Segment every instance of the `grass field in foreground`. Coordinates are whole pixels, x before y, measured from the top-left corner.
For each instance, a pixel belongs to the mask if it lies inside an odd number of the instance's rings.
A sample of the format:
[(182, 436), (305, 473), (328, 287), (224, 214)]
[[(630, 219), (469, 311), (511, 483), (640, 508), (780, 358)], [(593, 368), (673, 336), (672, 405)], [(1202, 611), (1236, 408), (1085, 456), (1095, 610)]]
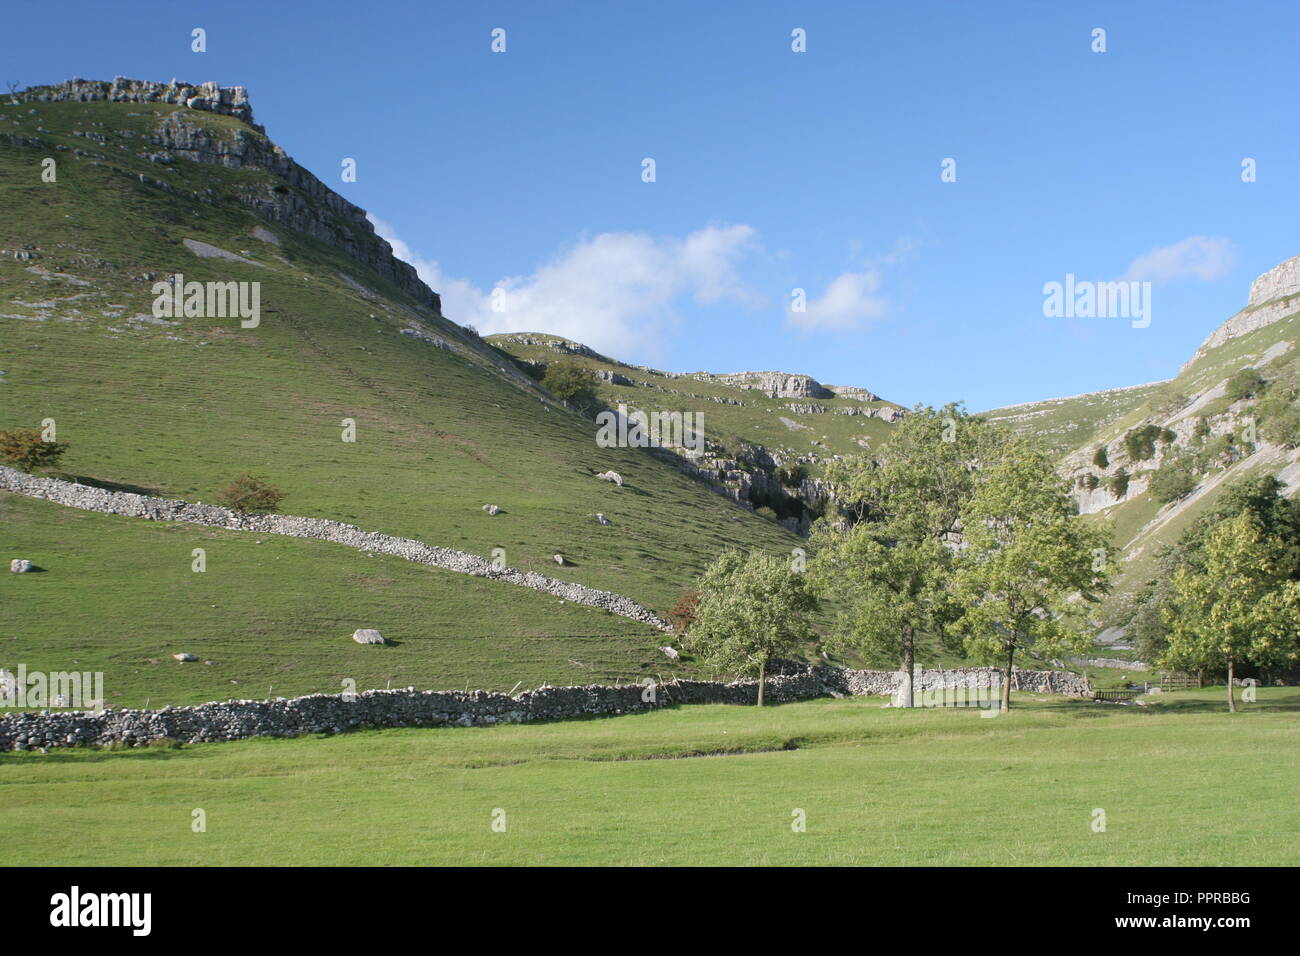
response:
[[(253, 741), (119, 752), (93, 750), (0, 755), (0, 832), (43, 836), (10, 841), (5, 863), (26, 865), (407, 864), (946, 864), (1293, 865), (1299, 861), (1300, 804), (1294, 798), (1300, 779), (1300, 690), (1267, 688), (1237, 716), (1228, 715), (1221, 688), (1169, 694), (1144, 709), (1017, 695), (1012, 713), (987, 720), (973, 711), (882, 709), (880, 699), (825, 700), (767, 708), (697, 706), (608, 719), (462, 729), (368, 731), (328, 738)], [(493, 832), (489, 823), (496, 808), (506, 811), (506, 832)], [(191, 832), (193, 809), (206, 811), (206, 833)], [(794, 809), (806, 811), (807, 832), (791, 831)], [(1106, 812), (1106, 832), (1091, 829), (1097, 807)]]

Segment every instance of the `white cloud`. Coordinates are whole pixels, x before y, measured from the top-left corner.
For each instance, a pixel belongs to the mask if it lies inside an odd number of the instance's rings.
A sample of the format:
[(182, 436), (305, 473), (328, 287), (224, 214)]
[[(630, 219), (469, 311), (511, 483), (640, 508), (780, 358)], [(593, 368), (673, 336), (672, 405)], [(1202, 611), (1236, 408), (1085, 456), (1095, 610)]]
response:
[(791, 324), (804, 329), (848, 329), (856, 327), (863, 322), (885, 317), (889, 300), (877, 294), (882, 283), (880, 270), (872, 268), (860, 273), (849, 272), (843, 273), (830, 282), (821, 296), (807, 301), (803, 312), (794, 311), (793, 304), (787, 308), (787, 318)]
[(1229, 273), (1234, 261), (1234, 253), (1229, 239), (1201, 236), (1192, 236), (1167, 246), (1159, 246), (1132, 261), (1123, 279), (1127, 281), (1149, 281), (1156, 283), (1188, 278), (1211, 282)]
[(804, 329), (822, 329), (841, 330), (855, 328), (865, 322), (882, 319), (888, 315), (889, 300), (879, 293), (884, 281), (885, 269), (903, 263), (921, 244), (910, 238), (896, 240), (890, 252), (867, 263), (865, 270), (860, 272), (844, 272), (830, 282), (820, 297), (808, 300), (802, 312), (793, 311), (794, 302), (787, 306), (786, 314), (789, 324)]
[(757, 233), (748, 225), (708, 226), (680, 238), (628, 233), (604, 233), (581, 240), (528, 275), (503, 277), (488, 292), (467, 281), (445, 275), (436, 260), (423, 259), (394, 233), (390, 224), (371, 216), (376, 232), (393, 246), (395, 255), (414, 266), (422, 279), (442, 296), (444, 315), (457, 323), (474, 325), (481, 333), (536, 331), (558, 334), (619, 355), (656, 350), (655, 339), (673, 318), (673, 303), (687, 296), (704, 305), (728, 299), (752, 306), (762, 300), (747, 288), (736, 270), (743, 258), (758, 250)]

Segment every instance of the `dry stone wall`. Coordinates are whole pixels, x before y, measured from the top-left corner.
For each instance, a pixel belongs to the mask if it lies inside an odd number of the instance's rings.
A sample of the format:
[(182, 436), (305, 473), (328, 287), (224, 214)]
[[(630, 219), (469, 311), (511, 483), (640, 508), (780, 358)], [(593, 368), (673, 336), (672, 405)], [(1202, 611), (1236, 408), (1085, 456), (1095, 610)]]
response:
[(242, 514), (220, 506), (107, 490), (72, 482), (35, 476), (0, 465), (0, 489), (84, 510), (162, 521), (183, 521), (211, 527), (320, 539), (370, 552), (386, 554), (460, 573), (484, 577), (538, 590), (578, 603), (594, 607), (671, 632), (671, 625), (626, 596), (507, 567), (498, 570), (485, 558), (457, 550), (431, 546), (417, 540), (364, 531), (358, 527), (331, 520), (272, 514)]
[[(379, 727), (473, 726), (626, 714), (682, 704), (755, 704), (758, 685), (753, 679), (729, 683), (677, 680), (650, 687), (636, 684), (615, 686), (543, 687), (513, 695), (481, 691), (419, 691), (412, 688), (267, 700), (236, 700), (149, 710), (119, 709), (100, 712), (9, 712), (0, 717), (0, 751), (44, 749), (68, 746), (144, 745), (157, 739), (190, 743), (229, 741), (262, 736), (287, 737)], [(778, 704), (828, 696), (890, 695), (901, 681), (898, 673), (788, 664), (765, 682), (765, 700)], [(1087, 682), (1075, 674), (1016, 670), (1013, 684), (1025, 690), (1081, 697), (1091, 693)], [(922, 672), (917, 690), (941, 688), (991, 688), (1000, 673), (995, 667)]]

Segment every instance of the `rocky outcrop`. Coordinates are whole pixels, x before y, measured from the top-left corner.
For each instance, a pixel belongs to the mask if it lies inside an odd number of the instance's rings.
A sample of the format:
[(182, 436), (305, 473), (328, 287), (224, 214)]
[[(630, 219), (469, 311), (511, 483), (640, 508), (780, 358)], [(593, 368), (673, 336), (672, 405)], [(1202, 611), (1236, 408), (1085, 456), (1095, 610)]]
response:
[(694, 377), (700, 380), (735, 386), (744, 389), (761, 391), (771, 398), (807, 398), (822, 399), (836, 397), (810, 376), (783, 372), (742, 372), (730, 374), (697, 373)]
[(331, 520), (271, 514), (242, 514), (223, 507), (107, 490), (81, 484), (30, 475), (6, 466), (0, 466), (0, 489), (78, 509), (162, 521), (182, 521), (211, 527), (325, 540), (369, 552), (382, 553), (460, 573), (489, 578), (534, 589), (650, 625), (668, 633), (672, 626), (628, 597), (512, 568), (498, 568), (486, 558), (457, 550), (431, 546), (417, 540), (389, 536)]
[(1180, 371), (1186, 370), (1206, 353), (1230, 340), (1265, 327), (1300, 311), (1300, 256), (1295, 256), (1256, 278), (1251, 285), (1247, 306), (1210, 334)]
[(838, 398), (869, 402), (879, 401), (881, 397), (864, 388), (852, 386), (838, 386), (829, 385), (824, 386)]
[(1282, 296), (1291, 296), (1300, 294), (1300, 256), (1294, 256), (1258, 277), (1252, 283), (1248, 298), (1248, 306), (1259, 305)]
[[(391, 246), (377, 235), (364, 210), (338, 195), (274, 144), (254, 122), (251, 105), (243, 87), (222, 88), (213, 83), (155, 83), (118, 77), (111, 82), (74, 79), (55, 86), (34, 87), (16, 94), (22, 102), (84, 102), (94, 100), (128, 103), (175, 105), (180, 108), (163, 115), (154, 132), (152, 147), (143, 157), (165, 164), (181, 159), (233, 169), (259, 169), (273, 174), (281, 182), (260, 187), (250, 184), (239, 199), (265, 217), (344, 251), (348, 256), (387, 279), (421, 305), (441, 315), (441, 299), (420, 280), (413, 266), (394, 257)], [(232, 130), (215, 128), (195, 114), (209, 112), (235, 117), (246, 125)], [(145, 178), (149, 182), (174, 191), (172, 186)]]
[(191, 84), (173, 80), (168, 84), (130, 79), (119, 76), (110, 81), (97, 81), (74, 78), (57, 85), (35, 86), (14, 94), (20, 102), (85, 102), (99, 100), (127, 103), (154, 103), (171, 104), (235, 117), (259, 132), (264, 130), (253, 122), (253, 111), (244, 87), (221, 88), (214, 82)]
[[(481, 691), (418, 691), (413, 688), (268, 700), (235, 700), (152, 710), (118, 709), (99, 712), (9, 712), (0, 717), (0, 751), (44, 749), (69, 746), (144, 745), (156, 739), (192, 743), (238, 740), (261, 736), (286, 737), (380, 727), (476, 726), (626, 714), (685, 704), (755, 704), (759, 682), (750, 679), (728, 683), (676, 680), (659, 684), (601, 685), (538, 688), (514, 695)], [(764, 700), (777, 704), (828, 696), (891, 695), (903, 679), (899, 672), (857, 671), (835, 667), (788, 665), (764, 682)], [(924, 671), (915, 682), (918, 702), (926, 706), (927, 693), (947, 688), (992, 689), (1000, 678), (995, 668), (972, 668), (948, 671)], [(1088, 682), (1073, 673), (1015, 670), (1012, 685), (1020, 690), (1084, 697), (1091, 693)], [(943, 705), (942, 695), (934, 694), (935, 704)]]

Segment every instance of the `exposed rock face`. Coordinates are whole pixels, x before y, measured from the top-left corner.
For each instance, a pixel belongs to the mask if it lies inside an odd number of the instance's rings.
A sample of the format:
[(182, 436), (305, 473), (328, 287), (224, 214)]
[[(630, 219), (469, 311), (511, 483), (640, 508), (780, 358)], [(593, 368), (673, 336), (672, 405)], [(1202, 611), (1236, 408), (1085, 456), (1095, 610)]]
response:
[(612, 385), (625, 386), (632, 386), (636, 384), (627, 377), (615, 371), (607, 369), (597, 369), (596, 374), (597, 378)]
[(864, 388), (849, 386), (829, 386), (824, 386), (833, 393), (837, 398), (857, 400), (867, 402), (871, 402), (880, 400), (879, 396)]
[(1251, 286), (1247, 306), (1214, 331), (1200, 346), (1189, 361), (1182, 366), (1183, 371), (1207, 352), (1232, 339), (1272, 324), (1300, 310), (1300, 255), (1287, 260), (1255, 279)]
[(772, 398), (831, 398), (835, 396), (810, 376), (783, 372), (742, 372), (731, 374), (698, 373), (695, 377), (707, 381), (712, 381), (760, 391)]
[(1300, 256), (1296, 256), (1282, 263), (1255, 279), (1252, 283), (1248, 300), (1249, 306), (1262, 304), (1280, 296), (1289, 296), (1300, 293)]
[[(656, 685), (654, 694), (648, 696), (643, 685), (564, 687), (544, 687), (514, 695), (480, 691), (373, 690), (355, 694), (315, 695), (285, 700), (233, 700), (153, 711), (125, 709), (99, 712), (11, 712), (0, 715), (0, 751), (121, 743), (138, 747), (151, 740), (170, 739), (190, 743), (235, 740), (261, 736), (292, 737), (313, 733), (335, 733), (358, 728), (425, 726), (471, 726), (616, 715), (651, 710), (670, 705), (702, 703), (752, 705), (757, 699), (758, 682), (750, 679), (728, 683), (676, 680)], [(765, 680), (765, 700), (778, 704), (827, 696), (892, 695), (902, 678), (900, 672), (856, 671), (834, 667), (792, 665)], [(1026, 691), (1081, 697), (1090, 694), (1089, 682), (1070, 672), (1014, 670), (1013, 687)], [(924, 672), (916, 688), (924, 702), (925, 692), (943, 688), (991, 688), (999, 673), (994, 667)]]
[(167, 84), (130, 79), (120, 76), (109, 82), (74, 78), (57, 85), (32, 87), (16, 94), (20, 102), (47, 102), (108, 100), (114, 102), (147, 103), (166, 103), (235, 117), (261, 133), (263, 128), (253, 123), (253, 112), (244, 87), (222, 88), (212, 81), (194, 85), (173, 80)]
[[(252, 122), (252, 109), (243, 87), (221, 88), (216, 84), (156, 83), (118, 78), (110, 82), (73, 79), (57, 86), (33, 87), (16, 95), (22, 102), (47, 102), (105, 100), (116, 102), (169, 104), (182, 107), (164, 116), (155, 131), (154, 145), (163, 151), (150, 155), (155, 161), (172, 162), (176, 157), (233, 169), (252, 168), (267, 171), (284, 180), (282, 185), (260, 191), (251, 190), (240, 199), (260, 214), (338, 248), (398, 286), (419, 303), (441, 315), (441, 299), (420, 280), (413, 266), (394, 258), (390, 244), (377, 236), (364, 211), (339, 195), (298, 164), (265, 136), (262, 128)], [(193, 120), (186, 110), (214, 112), (238, 118), (248, 126), (230, 131), (214, 131)]]

